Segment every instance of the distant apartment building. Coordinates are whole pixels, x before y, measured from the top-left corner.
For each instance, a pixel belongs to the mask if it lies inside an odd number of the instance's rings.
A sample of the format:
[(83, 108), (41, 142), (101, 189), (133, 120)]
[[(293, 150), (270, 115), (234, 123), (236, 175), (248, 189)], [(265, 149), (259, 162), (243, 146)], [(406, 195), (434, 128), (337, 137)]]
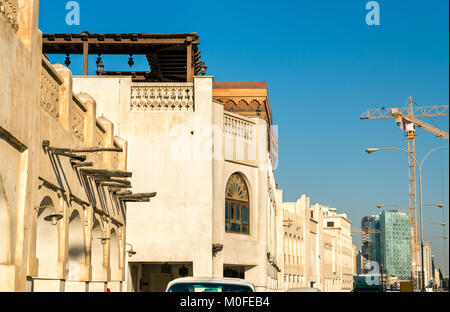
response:
[[(336, 208), (331, 208), (317, 204), (311, 205), (309, 197), (302, 195), (296, 202), (282, 202), (283, 228), (283, 241), (277, 244), (283, 246), (284, 262), (283, 270), (284, 280), (284, 289), (303, 287), (314, 287), (326, 292), (351, 291), (353, 283), (353, 272), (355, 268), (350, 222), (345, 214), (336, 214)], [(277, 190), (278, 202), (282, 201), (282, 190)]]
[(360, 248), (356, 253), (356, 275), (364, 274), (363, 257), (362, 251)]
[(432, 260), (432, 270), (433, 274), (432, 277), (434, 285), (438, 288), (442, 287), (441, 286), (442, 280), (441, 282), (441, 277), (439, 269), (435, 266), (434, 261), (434, 257)]
[[(433, 267), (433, 262), (432, 247), (431, 243), (424, 241), (423, 248), (423, 262), (425, 286), (428, 286), (433, 280), (433, 274), (434, 276)], [(423, 263), (422, 262), (421, 253), (422, 251), (420, 247), (420, 242), (419, 244), (419, 264)], [(420, 274), (419, 280), (421, 280), (421, 276)]]
[[(351, 222), (345, 213), (337, 214), (335, 208), (322, 207), (323, 215), (323, 237), (327, 234), (331, 236), (334, 243), (331, 247), (337, 250), (337, 261), (339, 281), (340, 284), (339, 291), (351, 291), (353, 287), (354, 254), (353, 250), (351, 230)], [(324, 279), (324, 291), (329, 291), (329, 286)], [(328, 258), (325, 255), (324, 259)]]
[(380, 215), (380, 248), (381, 264), (383, 264), (384, 271), (391, 276), (394, 276), (401, 280), (407, 280), (411, 279), (411, 262), (410, 239), (410, 227), (409, 216), (404, 211), (398, 210), (393, 210), (389, 211), (385, 210)]
[[(283, 243), (284, 247), (283, 251), (284, 255), (284, 288), (312, 287), (321, 288), (320, 279), (320, 245), (319, 240), (321, 220), (321, 214), (319, 205), (310, 206), (310, 198), (303, 195), (295, 202), (290, 202), (282, 203), (282, 209), (284, 234)], [(279, 198), (282, 199), (282, 190), (277, 190), (279, 193)]]
[(352, 245), (353, 259), (353, 275), (354, 275), (358, 274), (356, 273), (357, 267), (357, 257), (358, 251), (356, 245)]

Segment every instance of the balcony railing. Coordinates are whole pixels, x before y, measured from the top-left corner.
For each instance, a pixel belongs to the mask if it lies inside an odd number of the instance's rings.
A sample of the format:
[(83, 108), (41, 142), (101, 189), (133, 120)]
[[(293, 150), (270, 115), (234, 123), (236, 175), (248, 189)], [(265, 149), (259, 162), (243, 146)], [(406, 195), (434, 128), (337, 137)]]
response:
[(87, 110), (86, 108), (78, 98), (79, 97), (73, 96), (73, 98), (71, 102), (71, 107), (70, 107), (72, 118), (72, 131), (73, 135), (83, 142), (84, 140), (85, 117), (85, 113)]
[(17, 31), (19, 27), (18, 24), (18, 17), (17, 19), (18, 13), (18, 0), (0, 0), (0, 15), (3, 15), (7, 20), (14, 30)]
[(59, 115), (60, 95), (60, 88), (62, 81), (59, 75), (44, 57), (42, 61), (41, 76), (41, 106), (49, 113), (58, 120)]
[(255, 124), (241, 117), (234, 114), (228, 112), (224, 112), (224, 130), (225, 134), (230, 135), (242, 140), (247, 141), (254, 141), (255, 137)]
[(131, 89), (131, 110), (139, 112), (153, 111), (174, 112), (190, 112), (194, 111), (194, 104), (193, 83), (133, 83)]
[[(102, 147), (104, 144), (104, 139), (106, 131), (102, 125), (97, 121), (96, 120), (96, 124), (94, 136), (94, 145), (97, 147)], [(100, 152), (99, 155), (101, 154)]]

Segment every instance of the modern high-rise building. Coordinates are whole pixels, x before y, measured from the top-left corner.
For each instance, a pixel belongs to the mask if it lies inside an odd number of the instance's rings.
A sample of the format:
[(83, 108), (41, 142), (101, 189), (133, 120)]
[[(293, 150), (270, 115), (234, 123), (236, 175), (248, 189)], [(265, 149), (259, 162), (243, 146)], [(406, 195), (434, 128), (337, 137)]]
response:
[(404, 211), (398, 210), (392, 210), (388, 211), (384, 210), (379, 216), (380, 230), (380, 252), (381, 262), (383, 265), (383, 270), (392, 277), (396, 277), (401, 280), (403, 279), (407, 280), (411, 279), (411, 266), (410, 233), (410, 227), (409, 216)]
[(365, 274), (374, 269), (370, 262), (376, 262), (378, 265), (381, 264), (380, 249), (380, 220), (379, 215), (373, 215), (364, 217), (361, 222), (361, 228), (363, 232), (362, 241), (362, 247), (361, 249), (363, 261), (362, 266), (363, 264)]

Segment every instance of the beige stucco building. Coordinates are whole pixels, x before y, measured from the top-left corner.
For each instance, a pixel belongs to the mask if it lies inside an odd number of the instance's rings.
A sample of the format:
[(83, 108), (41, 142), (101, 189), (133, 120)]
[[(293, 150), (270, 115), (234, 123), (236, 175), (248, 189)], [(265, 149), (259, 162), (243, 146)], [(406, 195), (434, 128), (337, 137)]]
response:
[[(326, 260), (333, 263), (331, 271), (334, 275), (329, 279), (324, 287), (324, 291), (351, 291), (353, 287), (354, 264), (355, 266), (351, 229), (351, 222), (345, 213), (337, 214), (335, 208), (323, 207), (322, 211), (324, 215), (323, 220), (323, 231), (330, 236), (332, 255), (332, 261)], [(336, 282), (336, 276), (338, 277)]]
[[(284, 266), (283, 270), (284, 280), (284, 289), (307, 287), (314, 287), (326, 292), (352, 291), (353, 285), (354, 262), (351, 231), (351, 223), (344, 214), (336, 214), (336, 209), (323, 206), (319, 204), (310, 205), (310, 197), (303, 195), (295, 202), (282, 202), (284, 236), (283, 240), (284, 246)], [(277, 190), (278, 196), (282, 199), (282, 190)]]
[[(204, 63), (200, 62), (199, 38), (196, 33), (168, 35), (136, 34), (42, 34), (38, 28), (38, 0), (11, 0), (0, 14), (0, 204), (0, 291), (138, 291), (164, 291), (168, 282), (180, 276), (225, 277), (240, 277), (254, 283), (257, 291), (282, 291), (289, 288), (314, 287), (326, 291), (346, 291), (351, 289), (353, 265), (350, 222), (344, 214), (336, 214), (332, 208), (310, 203), (310, 198), (303, 195), (295, 202), (283, 202), (282, 190), (277, 189), (274, 176), (277, 160), (278, 139), (274, 128), (267, 86), (264, 82), (215, 82), (214, 77), (205, 75)], [(101, 56), (108, 54), (130, 54), (130, 68), (134, 62), (132, 55), (145, 55), (152, 71), (106, 71)], [(83, 54), (83, 75), (72, 77), (70, 58), (72, 54)], [(96, 75), (89, 75), (89, 54), (98, 54)], [(66, 54), (65, 65), (51, 64), (47, 55)]]
[[(193, 82), (162, 83), (136, 82), (130, 77), (74, 77), (74, 90), (91, 93), (97, 104), (97, 115), (106, 114), (117, 126), (116, 131), (128, 141), (128, 169), (134, 172), (135, 185), (132, 190), (139, 193), (141, 188), (153, 188), (158, 194), (150, 208), (137, 204), (130, 205), (128, 212), (127, 242), (131, 244), (137, 253), (129, 259), (128, 291), (163, 291), (170, 280), (183, 275), (213, 277), (241, 277), (253, 282), (257, 290), (268, 291), (281, 289), (277, 255), (275, 182), (270, 154), (271, 137), (267, 91), (265, 83), (214, 83), (212, 76), (193, 76)], [(184, 98), (174, 101), (175, 108), (166, 107), (166, 103), (151, 100), (152, 95), (165, 92), (168, 88), (186, 94)], [(251, 105), (244, 103), (247, 115), (240, 113), (241, 101), (247, 96), (256, 96), (254, 109), (250, 110)], [(234, 107), (226, 110), (228, 104)]]
[[(0, 20), (0, 119), (0, 291), (105, 291), (107, 287), (112, 291), (121, 291), (125, 277), (126, 201), (137, 199), (125, 191), (132, 183), (128, 180), (132, 173), (127, 171), (127, 141), (114, 134), (114, 124), (105, 117), (97, 117), (96, 102), (89, 94), (73, 92), (71, 70), (61, 65), (51, 65), (42, 52), (42, 34), (37, 27), (38, 21), (38, 0), (3, 1)], [(138, 196), (140, 200), (149, 200), (149, 196)]]

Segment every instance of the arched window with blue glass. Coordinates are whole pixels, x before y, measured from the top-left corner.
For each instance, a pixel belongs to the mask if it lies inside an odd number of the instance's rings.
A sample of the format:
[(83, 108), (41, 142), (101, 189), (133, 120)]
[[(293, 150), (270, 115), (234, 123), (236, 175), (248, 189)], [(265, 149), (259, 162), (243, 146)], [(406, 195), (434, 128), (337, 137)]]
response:
[(227, 183), (225, 195), (225, 232), (232, 233), (249, 234), (249, 219), (250, 215), (249, 194), (246, 182), (239, 173), (234, 173), (229, 179)]

